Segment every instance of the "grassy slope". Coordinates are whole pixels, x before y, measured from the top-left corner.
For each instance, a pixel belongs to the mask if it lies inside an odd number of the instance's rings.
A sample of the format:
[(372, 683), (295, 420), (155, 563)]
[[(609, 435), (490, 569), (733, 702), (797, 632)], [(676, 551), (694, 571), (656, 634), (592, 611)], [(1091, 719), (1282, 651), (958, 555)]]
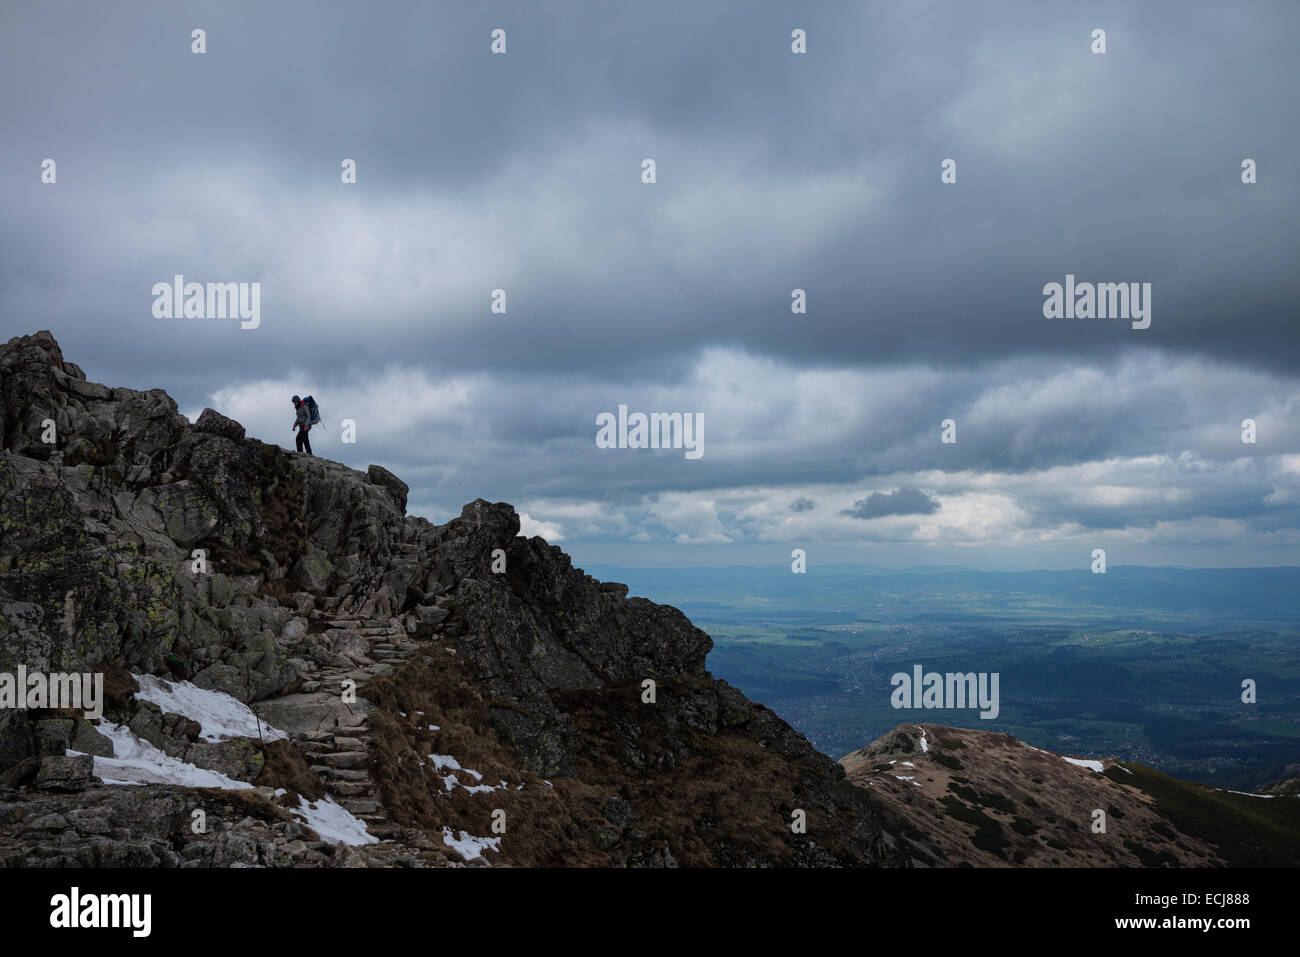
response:
[(1157, 809), (1167, 817), (1173, 827), (1187, 835), (1214, 844), (1230, 866), (1300, 866), (1300, 799), (1293, 797), (1262, 798), (1231, 793), (1179, 780), (1139, 764), (1121, 763), (1132, 775), (1110, 768), (1105, 774), (1119, 784), (1139, 788), (1153, 797)]

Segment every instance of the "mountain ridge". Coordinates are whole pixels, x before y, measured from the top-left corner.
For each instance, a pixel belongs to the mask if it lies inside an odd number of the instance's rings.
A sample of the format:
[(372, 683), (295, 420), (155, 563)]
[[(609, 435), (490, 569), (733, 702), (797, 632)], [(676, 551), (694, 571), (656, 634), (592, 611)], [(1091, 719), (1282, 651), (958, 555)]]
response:
[[(10, 866), (265, 867), (460, 866), (1041, 866), (1277, 863), (1295, 848), (1294, 781), (1278, 781), (1275, 799), (1200, 791), (1136, 765), (1108, 762), (1098, 775), (1001, 734), (908, 724), (835, 763), (773, 712), (705, 670), (712, 641), (678, 609), (629, 596), (626, 584), (596, 581), (540, 537), (524, 538), (513, 506), (478, 499), (441, 525), (405, 513), (408, 486), (379, 464), (361, 471), (247, 438), (240, 424), (208, 408), (192, 424), (164, 391), (111, 388), (89, 381), (46, 331), (0, 346), (0, 671), (95, 672), (104, 676), (103, 717), (52, 707), (0, 710), (0, 863)], [(1113, 806), (1110, 844), (1089, 837), (1088, 817), (1102, 796)], [(900, 761), (921, 771), (891, 774)]]
[[(675, 609), (626, 596), (626, 585), (596, 582), (540, 538), (523, 539), (512, 506), (476, 500), (443, 526), (405, 515), (407, 486), (380, 465), (359, 471), (247, 438), (241, 425), (209, 408), (192, 425), (162, 389), (142, 392), (90, 383), (47, 331), (10, 340), (0, 351), (0, 506), (0, 668), (105, 671), (119, 689), (105, 713), (112, 732), (69, 714), (13, 711), (0, 715), (0, 829), (5, 860), (25, 865), (125, 860), (158, 865), (238, 861), (289, 866), (341, 862), (483, 863), (550, 864), (906, 865), (911, 859), (882, 828), (869, 796), (843, 783), (843, 770), (775, 715), (703, 669), (711, 640)], [(229, 822), (230, 813), (211, 812), (216, 831), (193, 837), (175, 826), (181, 809), (207, 799), (151, 779), (145, 793), (172, 809), (116, 834), (98, 809), (130, 801), (99, 782), (123, 743), (154, 763), (129, 773), (157, 778), (166, 758), (222, 775), (236, 790), (207, 797), (258, 806), (263, 827)], [(176, 695), (208, 693), (248, 706), (288, 737), (282, 746), (238, 736), (203, 742), (198, 723), (139, 697), (144, 675), (171, 682)], [(343, 851), (303, 827), (343, 813), (370, 832)], [(808, 834), (790, 829), (796, 809), (812, 819)], [(33, 819), (61, 825), (56, 831), (31, 828)], [(90, 820), (84, 831), (69, 822), (80, 811)], [(344, 701), (346, 682), (356, 683), (357, 701)], [(419, 725), (406, 715), (435, 715)]]

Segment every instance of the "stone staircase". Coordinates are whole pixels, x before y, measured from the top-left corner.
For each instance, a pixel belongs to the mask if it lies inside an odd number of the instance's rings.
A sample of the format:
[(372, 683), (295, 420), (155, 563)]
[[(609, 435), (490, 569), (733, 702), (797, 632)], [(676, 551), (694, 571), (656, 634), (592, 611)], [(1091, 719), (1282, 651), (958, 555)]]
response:
[[(334, 800), (367, 824), (370, 833), (381, 839), (392, 836), (396, 828), (388, 820), (370, 775), (369, 743), (370, 731), (365, 722), (365, 713), (359, 710), (354, 714), (341, 713), (336, 709), (323, 714), (324, 727), (313, 730), (303, 730), (292, 736), (299, 742), (313, 771), (321, 777)], [(343, 680), (352, 679), (359, 685), (370, 678), (390, 674), (433, 641), (414, 639), (407, 629), (414, 630), (414, 621), (407, 616), (385, 620), (313, 609), (309, 614), (315, 627), (326, 632), (343, 632), (346, 636), (335, 636), (349, 642), (348, 658), (354, 661), (353, 666), (324, 667), (304, 676), (303, 693), (341, 694)], [(353, 650), (358, 644), (351, 636), (362, 638), (366, 649), (363, 653)]]

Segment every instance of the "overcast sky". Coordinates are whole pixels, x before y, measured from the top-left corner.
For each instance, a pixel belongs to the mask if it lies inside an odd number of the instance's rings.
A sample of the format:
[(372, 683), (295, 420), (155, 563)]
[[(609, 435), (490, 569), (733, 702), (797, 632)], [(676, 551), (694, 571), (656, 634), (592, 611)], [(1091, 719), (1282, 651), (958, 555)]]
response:
[[(816, 561), (1085, 568), (1099, 546), (1112, 564), (1300, 564), (1300, 244), (1295, 3), (650, 3), (5, 3), (0, 7), (0, 321), (5, 338), (48, 328), (94, 381), (166, 389), (192, 418), (207, 405), (241, 421), (252, 435), (292, 448), (290, 394), (314, 394), (327, 424), (311, 433), (316, 453), (359, 467), (382, 463), (411, 484), (410, 511), (443, 522), (476, 496), (512, 502), (538, 532), (584, 561), (631, 564), (776, 564), (800, 546)], [(261, 326), (220, 319), (155, 319), (151, 288), (179, 274), (193, 282), (260, 282)], [(1077, 281), (1151, 283), (1151, 327), (1120, 320), (1043, 318), (1044, 284)], [(704, 452), (597, 448), (596, 415), (629, 410), (704, 414)], [(791, 313), (792, 289), (807, 290), (807, 314)], [(492, 290), (506, 290), (506, 315), (490, 312)], [(340, 443), (342, 419), (356, 421), (356, 444)], [(492, 54), (490, 32), (505, 29), (507, 53)], [(807, 54), (791, 53), (793, 29), (806, 30)], [(342, 160), (356, 160), (357, 183), (341, 183)], [(191, 53), (193, 29), (205, 29), (207, 53)], [(1240, 441), (1246, 417), (1257, 421), (1257, 443)], [(56, 160), (57, 182), (40, 182), (44, 159)], [(1245, 158), (1256, 161), (1258, 183), (1242, 184)], [(1105, 29), (1106, 53), (1092, 53), (1092, 30)], [(642, 183), (643, 159), (655, 160), (657, 183)], [(956, 184), (939, 181), (947, 158), (956, 160)], [(949, 417), (958, 441), (939, 441)]]

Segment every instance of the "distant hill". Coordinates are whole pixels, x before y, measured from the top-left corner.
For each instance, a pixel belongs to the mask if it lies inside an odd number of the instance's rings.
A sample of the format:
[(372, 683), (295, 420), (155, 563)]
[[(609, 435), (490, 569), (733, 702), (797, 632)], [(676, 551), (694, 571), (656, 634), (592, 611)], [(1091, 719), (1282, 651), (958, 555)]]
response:
[(1300, 866), (1300, 800), (1294, 779), (1266, 795), (1236, 793), (1178, 780), (1136, 763), (1066, 757), (1030, 747), (1008, 735), (927, 724), (903, 725), (871, 744), (840, 759), (852, 783), (868, 791), (902, 821), (894, 827), (913, 852), (936, 866), (1113, 866), (1117, 867)]

